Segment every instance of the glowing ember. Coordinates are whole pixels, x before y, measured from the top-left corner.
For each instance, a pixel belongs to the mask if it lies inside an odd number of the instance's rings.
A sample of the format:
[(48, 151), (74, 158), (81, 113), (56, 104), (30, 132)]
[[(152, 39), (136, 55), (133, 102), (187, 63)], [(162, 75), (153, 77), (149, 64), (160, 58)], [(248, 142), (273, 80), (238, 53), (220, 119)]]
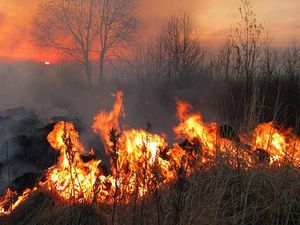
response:
[[(246, 169), (263, 164), (270, 166), (275, 165), (280, 166), (287, 162), (291, 163), (295, 166), (300, 166), (299, 139), (291, 129), (276, 128), (273, 122), (261, 124), (250, 134), (239, 134), (239, 141), (229, 140), (221, 137), (219, 128), (216, 123), (204, 123), (200, 112), (191, 113), (192, 108), (190, 104), (177, 100), (177, 116), (180, 122), (174, 129), (178, 139), (185, 139), (184, 143), (180, 145), (176, 143), (170, 149), (164, 135), (150, 133), (150, 123), (146, 130), (140, 129), (121, 129), (118, 120), (120, 116), (125, 117), (122, 100), (123, 92), (117, 92), (114, 96), (116, 101), (111, 112), (102, 111), (94, 118), (93, 131), (98, 133), (105, 147), (105, 151), (111, 158), (110, 174), (104, 171), (100, 160), (94, 159), (84, 163), (80, 155), (87, 154), (94, 156), (94, 150), (86, 151), (80, 141), (79, 134), (71, 122), (60, 122), (56, 124), (53, 130), (46, 138), (54, 149), (61, 152), (57, 164), (46, 170), (46, 182), (40, 182), (39, 186), (54, 192), (64, 200), (82, 203), (100, 202), (111, 204), (115, 201), (126, 203), (131, 200), (133, 196), (142, 197), (151, 191), (163, 185), (167, 185), (178, 178), (180, 171), (184, 171), (187, 176), (202, 166), (208, 163), (217, 163), (220, 158), (223, 162), (235, 168)], [(8, 214), (38, 188), (28, 189), (21, 195), (8, 189), (5, 196), (0, 200), (0, 214)]]

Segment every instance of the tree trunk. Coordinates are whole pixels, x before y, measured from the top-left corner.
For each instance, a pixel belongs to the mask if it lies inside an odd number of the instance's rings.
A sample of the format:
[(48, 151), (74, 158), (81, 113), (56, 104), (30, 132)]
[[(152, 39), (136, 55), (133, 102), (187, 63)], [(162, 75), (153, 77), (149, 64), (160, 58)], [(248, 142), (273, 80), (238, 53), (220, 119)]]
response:
[(100, 59), (99, 72), (99, 76), (98, 85), (100, 85), (102, 83), (103, 79), (104, 62), (105, 51), (102, 50), (100, 55)]
[(91, 64), (89, 60), (87, 60), (85, 67), (86, 71), (86, 75), (88, 80), (88, 86), (91, 87), (92, 85), (92, 69)]

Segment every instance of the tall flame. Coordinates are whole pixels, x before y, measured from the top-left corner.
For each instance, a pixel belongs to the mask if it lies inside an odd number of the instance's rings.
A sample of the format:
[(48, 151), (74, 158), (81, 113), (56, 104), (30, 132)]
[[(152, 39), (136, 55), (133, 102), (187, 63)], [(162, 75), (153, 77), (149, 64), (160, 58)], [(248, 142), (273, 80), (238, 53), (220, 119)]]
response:
[(46, 137), (53, 148), (60, 151), (60, 155), (57, 164), (50, 168), (46, 173), (46, 182), (40, 184), (50, 190), (56, 190), (57, 194), (66, 199), (82, 202), (91, 202), (94, 197), (94, 184), (99, 173), (101, 172), (98, 168), (102, 160), (92, 160), (86, 163), (83, 162), (80, 155), (86, 153), (79, 139), (79, 134), (75, 129), (73, 124), (69, 122), (60, 122), (55, 125), (54, 130)]
[[(178, 178), (182, 169), (188, 176), (203, 165), (210, 165), (210, 163), (218, 163), (218, 159), (223, 159), (231, 166), (235, 168), (246, 169), (262, 164), (269, 166), (276, 165), (280, 166), (287, 162), (291, 163), (295, 166), (300, 166), (299, 139), (294, 133), (292, 129), (284, 129), (276, 126), (273, 122), (260, 124), (249, 134), (238, 134), (238, 140), (230, 140), (222, 137), (216, 123), (205, 123), (199, 112), (191, 113), (193, 106), (177, 99), (177, 116), (180, 122), (174, 129), (178, 139), (186, 139), (183, 144), (174, 143), (171, 149), (165, 139), (165, 134), (150, 134), (150, 125), (147, 130), (139, 129), (120, 129), (118, 117), (124, 115), (123, 98), (123, 92), (117, 92), (114, 96), (116, 100), (111, 112), (102, 111), (94, 118), (93, 131), (98, 133), (105, 147), (105, 151), (111, 158), (111, 166), (109, 174), (103, 168), (100, 160), (93, 159), (85, 163), (80, 156), (87, 153), (79, 139), (79, 134), (71, 122), (58, 122), (46, 138), (54, 149), (60, 152), (57, 164), (48, 169), (45, 174), (47, 180), (39, 183), (39, 186), (53, 192), (64, 200), (72, 202), (103, 202), (111, 204), (115, 201), (126, 203), (134, 197), (141, 198), (155, 188), (159, 188), (162, 185), (167, 185)], [(8, 189), (5, 196), (0, 200), (0, 214), (8, 214), (35, 191), (37, 187), (31, 190), (27, 188), (21, 196)], [(93, 150), (88, 154), (93, 155)]]
[(110, 147), (109, 132), (111, 128), (115, 128), (118, 133), (120, 133), (119, 122), (118, 118), (123, 114), (124, 110), (122, 96), (123, 98), (123, 92), (117, 92), (116, 94), (112, 94), (116, 99), (116, 101), (111, 112), (108, 113), (104, 111), (101, 111), (94, 119), (94, 123), (92, 127), (94, 131), (95, 132), (100, 134), (101, 141), (102, 141), (105, 146), (106, 153), (110, 155)]

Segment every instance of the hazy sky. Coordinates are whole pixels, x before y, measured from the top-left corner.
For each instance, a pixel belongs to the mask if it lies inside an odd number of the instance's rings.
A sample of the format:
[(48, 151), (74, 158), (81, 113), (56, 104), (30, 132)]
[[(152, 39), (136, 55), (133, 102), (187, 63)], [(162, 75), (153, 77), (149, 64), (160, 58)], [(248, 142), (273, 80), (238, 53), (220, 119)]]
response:
[[(231, 27), (235, 27), (239, 19), (238, 7), (241, 0), (139, 0), (139, 15), (145, 21), (150, 33), (154, 33), (161, 26), (162, 22), (171, 12), (175, 12), (181, 9), (190, 11), (197, 23), (199, 30), (201, 30), (203, 42), (207, 45), (212, 46), (217, 46)], [(0, 60), (14, 61), (23, 60), (27, 60), (48, 61), (55, 60), (54, 54), (42, 54), (36, 51), (30, 42), (30, 24), (37, 5), (42, 0), (0, 0)], [(277, 46), (287, 46), (291, 39), (295, 39), (300, 33), (300, 0), (251, 0), (253, 7), (259, 21), (272, 27), (274, 40)]]

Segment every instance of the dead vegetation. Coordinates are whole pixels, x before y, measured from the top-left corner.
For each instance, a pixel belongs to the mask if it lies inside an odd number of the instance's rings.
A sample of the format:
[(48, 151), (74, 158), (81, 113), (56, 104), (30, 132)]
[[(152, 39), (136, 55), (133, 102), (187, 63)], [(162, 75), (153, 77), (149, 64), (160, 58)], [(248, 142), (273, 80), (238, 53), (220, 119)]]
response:
[[(292, 158), (279, 165), (270, 163), (266, 150), (257, 148), (252, 154), (258, 159), (254, 167), (244, 167), (240, 158), (248, 148), (240, 146), (240, 140), (233, 130), (244, 131), (251, 130), (261, 122), (273, 120), (285, 125), (291, 125), (298, 131), (299, 118), (297, 112), (299, 111), (298, 96), (294, 94), (299, 92), (299, 45), (280, 53), (284, 56), (282, 62), (276, 57), (277, 53), (270, 50), (269, 42), (261, 46), (260, 39), (262, 28), (258, 23), (248, 1), (241, 1), (243, 6), (240, 10), (242, 22), (228, 38), (217, 57), (206, 68), (216, 90), (216, 107), (220, 116), (236, 129), (223, 125), (221, 137), (231, 139), (236, 146), (236, 158), (219, 155), (198, 167), (189, 175), (184, 160), (180, 166), (176, 165), (176, 179), (161, 186), (160, 168), (156, 157), (153, 164), (149, 165), (146, 151), (151, 125), (147, 126), (146, 142), (140, 147), (145, 163), (137, 166), (140, 170), (133, 172), (131, 176), (137, 177), (135, 191), (131, 193), (130, 200), (125, 203), (120, 200), (118, 184), (122, 178), (119, 163), (119, 142), (120, 135), (116, 129), (110, 129), (109, 138), (111, 151), (110, 155), (115, 169), (115, 188), (112, 204), (97, 201), (95, 197), (91, 203), (76, 203), (75, 198), (69, 201), (61, 198), (53, 192), (41, 189), (35, 192), (9, 215), (0, 217), (0, 221), (2, 225), (67, 224), (156, 224), (160, 225), (195, 224), (300, 224), (300, 180), (299, 167), (294, 166)], [(190, 43), (187, 49), (194, 49), (193, 54), (187, 56), (179, 37), (174, 36), (174, 41), (167, 44), (168, 48), (156, 55), (156, 51), (165, 42), (172, 41), (172, 35), (157, 40), (149, 54), (160, 57), (140, 58), (145, 61), (145, 67), (136, 67), (143, 70), (145, 74), (138, 70), (138, 75), (142, 74), (141, 82), (149, 82), (153, 79), (165, 82), (169, 85), (183, 80), (189, 82), (198, 81), (196, 77), (203, 63), (203, 52), (192, 37), (182, 41)], [(183, 13), (180, 17), (172, 17), (165, 27), (166, 34), (170, 34), (180, 28), (173, 25), (182, 20), (183, 24), (191, 25), (188, 17)], [(152, 75), (161, 75), (162, 65), (169, 65), (162, 80)], [(200, 139), (184, 149), (194, 152)], [(149, 191), (140, 198), (137, 190), (141, 188)], [(185, 60), (189, 58), (195, 59), (189, 65)], [(163, 60), (161, 65), (156, 62), (158, 58)], [(182, 49), (182, 51), (173, 53), (173, 49)], [(97, 188), (93, 188), (94, 192), (98, 195)], [(280, 71), (275, 72), (280, 63)], [(189, 74), (194, 79), (186, 79)], [(144, 63), (136, 60), (137, 65)], [(152, 79), (143, 80), (148, 77)]]
[(300, 179), (300, 175), (296, 168), (290, 167), (262, 167), (242, 172), (237, 171), (220, 163), (216, 166), (211, 165), (210, 169), (205, 171), (198, 170), (190, 177), (180, 179), (173, 183), (145, 196), (143, 201), (132, 201), (127, 204), (120, 204), (113, 210), (111, 205), (97, 204), (71, 204), (61, 200), (52, 193), (41, 190), (36, 192), (8, 216), (0, 218), (0, 223), (6, 225), (60, 224), (111, 224), (111, 219), (114, 212), (114, 224), (239, 224), (299, 224), (300, 220)]

